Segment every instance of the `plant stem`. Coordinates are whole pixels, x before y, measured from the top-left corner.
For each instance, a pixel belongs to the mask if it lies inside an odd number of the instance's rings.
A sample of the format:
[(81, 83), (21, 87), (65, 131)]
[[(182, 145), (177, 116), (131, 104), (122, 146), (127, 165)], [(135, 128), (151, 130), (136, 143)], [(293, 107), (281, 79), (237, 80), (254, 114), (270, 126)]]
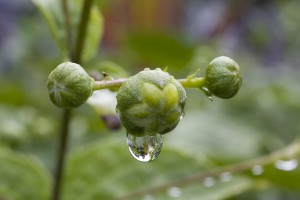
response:
[(63, 174), (63, 170), (65, 159), (66, 152), (67, 148), (67, 144), (69, 131), (69, 125), (71, 118), (71, 110), (69, 109), (64, 109), (62, 115), (62, 121), (60, 135), (59, 139), (58, 156), (57, 164), (54, 176), (54, 185), (52, 193), (52, 200), (57, 200), (61, 199), (59, 197), (61, 189), (61, 186)]
[[(69, 132), (69, 127), (71, 119), (71, 109), (64, 109), (62, 115), (61, 130), (59, 139), (58, 156), (54, 178), (53, 188), (52, 193), (52, 200), (59, 200), (62, 186), (63, 178), (64, 166), (67, 149), (68, 140)], [(71, 61), (80, 64), (81, 60), (82, 49), (84, 45), (84, 41), (86, 33), (86, 29), (88, 24), (89, 15), (92, 5), (93, 0), (85, 0), (83, 5), (82, 10), (81, 18), (76, 43), (76, 48), (74, 52), (72, 49), (69, 49)], [(62, 0), (62, 4), (64, 15), (66, 22), (66, 35), (68, 43), (68, 47), (71, 48), (72, 46), (72, 41), (71, 28), (69, 18), (69, 14), (67, 5), (67, 0)]]
[[(93, 90), (110, 89), (117, 89), (121, 87), (128, 79), (117, 79), (115, 80), (111, 80), (95, 81), (93, 86)], [(205, 78), (203, 77), (199, 77), (201, 78), (185, 79), (178, 79), (182, 86), (186, 88), (198, 88), (198, 89), (202, 88), (205, 83)]]
[(197, 78), (193, 78), (181, 79), (178, 80), (181, 84), (183, 87), (188, 88), (199, 88), (199, 89), (203, 87), (205, 83), (205, 77), (201, 77)]
[(217, 177), (224, 173), (232, 173), (232, 174), (240, 172), (244, 172), (250, 170), (257, 165), (261, 166), (265, 165), (270, 164), (278, 160), (285, 159), (291, 159), (299, 156), (300, 152), (300, 142), (299, 140), (282, 149), (265, 156), (260, 157), (252, 160), (250, 160), (236, 164), (229, 165), (224, 167), (220, 167), (206, 172), (194, 175), (189, 177), (185, 177), (177, 180), (171, 181), (161, 185), (157, 185), (152, 187), (148, 187), (147, 189), (137, 191), (116, 199), (114, 200), (129, 200), (144, 196), (144, 195), (162, 192), (166, 190), (171, 187), (177, 187), (190, 184), (197, 183), (203, 180), (208, 177)]
[(81, 62), (82, 54), (84, 46), (85, 37), (89, 19), (89, 17), (93, 2), (93, 0), (85, 0), (82, 8), (81, 17), (80, 23), (78, 27), (78, 33), (76, 43), (75, 51), (71, 59), (73, 63), (74, 62), (80, 64)]

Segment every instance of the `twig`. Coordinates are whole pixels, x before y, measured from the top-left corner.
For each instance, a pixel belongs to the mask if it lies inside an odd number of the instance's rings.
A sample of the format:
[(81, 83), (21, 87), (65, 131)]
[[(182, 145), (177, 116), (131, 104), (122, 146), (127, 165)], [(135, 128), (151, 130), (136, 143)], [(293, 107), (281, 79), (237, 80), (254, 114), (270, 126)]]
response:
[[(52, 196), (52, 200), (59, 200), (61, 191), (65, 159), (67, 150), (67, 146), (69, 133), (69, 128), (71, 117), (71, 110), (67, 109), (63, 109), (63, 116), (59, 141), (58, 154), (58, 158), (55, 171), (53, 187)], [(84, 39), (88, 22), (89, 15), (92, 5), (93, 0), (86, 0), (83, 5), (79, 29), (78, 30), (78, 36), (76, 42), (77, 45), (73, 55), (72, 49), (70, 49), (70, 58), (72, 62), (75, 62), (80, 64), (83, 45), (84, 43)], [(66, 29), (66, 34), (68, 42), (68, 47), (71, 48), (72, 44), (71, 43), (71, 28), (69, 20), (69, 14), (66, 0), (62, 0), (62, 4), (63, 8), (64, 16), (67, 24)]]
[(69, 131), (69, 123), (71, 119), (71, 110), (67, 109), (64, 109), (63, 112), (62, 117), (63, 115), (62, 121), (60, 135), (59, 139), (58, 156), (57, 164), (54, 176), (54, 185), (52, 193), (52, 200), (57, 200), (61, 199), (59, 197), (61, 189), (61, 186), (63, 174), (63, 170), (66, 152), (67, 148), (67, 144)]
[[(124, 79), (109, 80), (95, 81), (93, 86), (93, 90), (110, 89), (117, 89), (121, 87), (128, 79), (122, 78)], [(185, 79), (179, 79), (177, 80), (183, 87), (188, 88), (200, 88), (205, 84), (205, 80), (204, 77), (199, 77), (201, 78)]]
[(208, 177), (217, 177), (224, 173), (234, 173), (243, 172), (251, 169), (255, 166), (259, 165), (261, 166), (269, 164), (281, 159), (289, 159), (297, 156), (300, 152), (300, 141), (296, 141), (290, 145), (285, 148), (265, 156), (260, 157), (255, 159), (227, 166), (214, 169), (207, 172), (202, 173), (172, 181), (168, 182), (164, 184), (151, 187), (131, 193), (122, 197), (114, 199), (117, 200), (127, 200), (136, 199), (137, 197), (141, 197), (145, 195), (150, 194), (162, 192), (173, 186), (177, 186), (177, 187), (190, 184), (197, 183), (203, 180)]
[(87, 27), (88, 25), (88, 21), (90, 13), (91, 7), (92, 9), (93, 0), (85, 0), (82, 8), (81, 17), (80, 23), (78, 27), (78, 32), (76, 44), (75, 51), (73, 56), (71, 60), (76, 63), (80, 64), (81, 63), (82, 53), (84, 47), (84, 43), (86, 32)]

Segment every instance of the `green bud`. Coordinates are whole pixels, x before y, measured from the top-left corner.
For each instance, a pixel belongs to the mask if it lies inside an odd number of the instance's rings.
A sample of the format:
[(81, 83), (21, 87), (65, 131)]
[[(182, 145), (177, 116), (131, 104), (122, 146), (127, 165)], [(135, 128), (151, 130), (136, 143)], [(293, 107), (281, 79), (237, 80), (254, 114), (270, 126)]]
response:
[(86, 102), (93, 92), (92, 87), (93, 80), (80, 65), (73, 63), (69, 62), (65, 62), (57, 66), (50, 74), (48, 78), (47, 84), (50, 100), (51, 98), (52, 103), (59, 107), (66, 108), (72, 108), (77, 107), (81, 105)]
[(117, 111), (123, 125), (130, 134), (137, 136), (161, 134), (167, 133), (174, 129), (178, 124), (183, 113), (186, 98), (186, 94), (184, 89), (178, 81), (172, 76), (160, 69), (152, 70), (146, 69), (131, 77), (121, 87), (117, 95)]
[(240, 73), (240, 69), (238, 65), (235, 61), (230, 58), (225, 56), (221, 56), (214, 59), (210, 62), (206, 70), (205, 81), (205, 86), (209, 91), (211, 93), (216, 96), (220, 98), (224, 98), (224, 99), (233, 97), (237, 93), (241, 86), (242, 82), (242, 77)]

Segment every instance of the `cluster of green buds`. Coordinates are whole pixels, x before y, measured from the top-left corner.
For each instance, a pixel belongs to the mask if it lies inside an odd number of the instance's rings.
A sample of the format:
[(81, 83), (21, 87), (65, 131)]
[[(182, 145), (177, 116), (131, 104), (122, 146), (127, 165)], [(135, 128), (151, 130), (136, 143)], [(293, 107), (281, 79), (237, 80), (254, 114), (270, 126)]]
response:
[(118, 89), (116, 111), (120, 118), (121, 122), (127, 131), (128, 143), (130, 151), (135, 158), (141, 161), (147, 161), (154, 160), (158, 155), (162, 147), (162, 135), (175, 129), (184, 113), (184, 108), (186, 100), (186, 93), (184, 88), (197, 88), (204, 92), (204, 94), (211, 98), (213, 96), (226, 99), (230, 98), (237, 94), (242, 84), (242, 78), (238, 64), (229, 57), (222, 56), (214, 59), (208, 64), (204, 77), (197, 77), (197, 72), (186, 79), (177, 80), (167, 72), (158, 68), (154, 70), (146, 69), (127, 79), (107, 79), (100, 81), (96, 81), (90, 77), (86, 71), (79, 65), (74, 63), (68, 62), (60, 64), (50, 73), (47, 84), (50, 99), (56, 106), (64, 108), (74, 108), (83, 104), (92, 94), (94, 90), (107, 89)]
[(180, 83), (172, 76), (158, 68), (154, 70), (151, 70), (146, 68), (146, 69), (131, 77), (121, 86), (117, 95), (117, 111), (123, 125), (130, 134), (137, 136), (142, 136), (146, 134), (151, 135), (168, 133), (176, 127), (183, 113), (186, 99), (186, 92)]

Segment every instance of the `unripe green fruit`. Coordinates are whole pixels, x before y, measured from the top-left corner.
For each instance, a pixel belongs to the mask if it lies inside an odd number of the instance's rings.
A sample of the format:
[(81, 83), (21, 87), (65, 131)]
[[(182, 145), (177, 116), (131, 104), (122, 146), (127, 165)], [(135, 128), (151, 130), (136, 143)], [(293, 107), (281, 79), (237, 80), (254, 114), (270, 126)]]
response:
[(121, 121), (127, 132), (135, 136), (162, 134), (169, 132), (175, 128), (179, 122), (183, 112), (186, 98), (186, 94), (184, 89), (179, 82), (166, 72), (164, 72), (160, 69), (153, 70), (145, 69), (134, 76), (130, 77), (127, 82), (122, 85), (117, 95), (117, 111), (120, 117)]
[(224, 99), (233, 97), (237, 93), (241, 86), (242, 82), (242, 77), (240, 73), (240, 69), (238, 65), (235, 61), (230, 58), (225, 56), (221, 56), (214, 59), (210, 62), (206, 70), (205, 81), (205, 85), (209, 91), (210, 92), (214, 95), (220, 98), (224, 98)]
[(92, 88), (93, 79), (91, 78), (81, 66), (75, 63), (66, 62), (57, 66), (50, 74), (48, 78), (47, 85), (50, 99), (56, 106), (64, 108), (72, 108), (77, 107), (86, 102), (86, 101), (91, 95), (93, 91)]

